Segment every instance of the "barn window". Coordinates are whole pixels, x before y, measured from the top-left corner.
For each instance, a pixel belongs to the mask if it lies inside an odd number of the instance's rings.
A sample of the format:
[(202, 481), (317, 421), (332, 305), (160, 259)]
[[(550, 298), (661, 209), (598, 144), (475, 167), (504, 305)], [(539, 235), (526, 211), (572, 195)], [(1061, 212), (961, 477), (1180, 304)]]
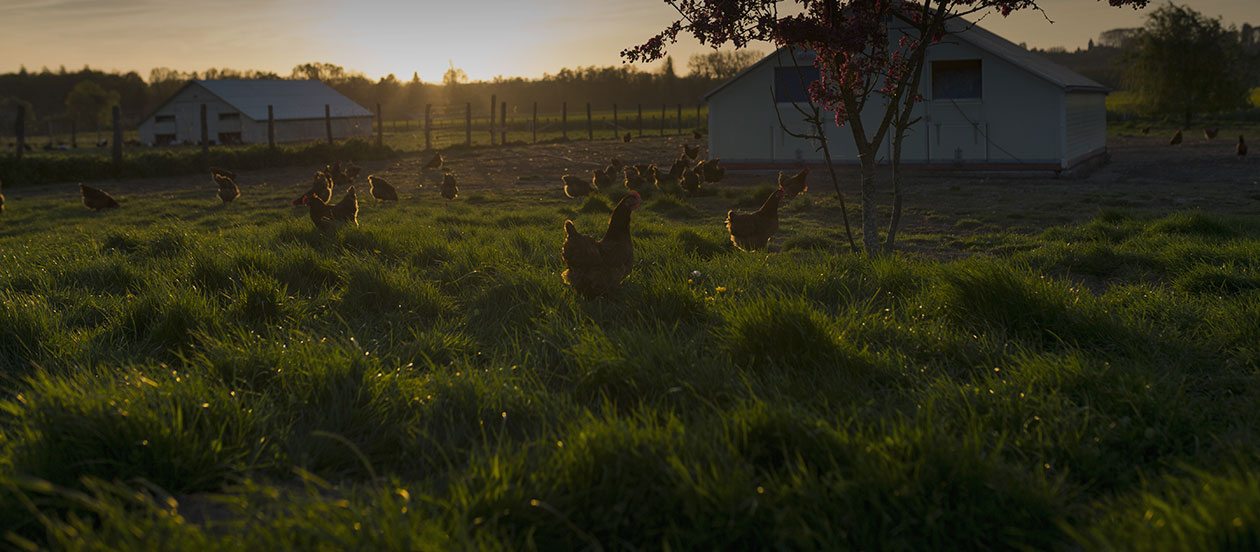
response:
[(218, 120), (223, 121), (239, 121), (241, 114), (233, 112), (234, 113), (218, 113)]
[(809, 102), (808, 86), (819, 79), (819, 71), (816, 67), (808, 66), (796, 66), (794, 67), (781, 67), (775, 68), (775, 102)]
[(159, 124), (166, 123), (175, 123), (175, 115), (155, 115), (155, 123)]
[(932, 61), (932, 97), (937, 100), (950, 99), (982, 99), (982, 73), (980, 60), (953, 60), (949, 61)]

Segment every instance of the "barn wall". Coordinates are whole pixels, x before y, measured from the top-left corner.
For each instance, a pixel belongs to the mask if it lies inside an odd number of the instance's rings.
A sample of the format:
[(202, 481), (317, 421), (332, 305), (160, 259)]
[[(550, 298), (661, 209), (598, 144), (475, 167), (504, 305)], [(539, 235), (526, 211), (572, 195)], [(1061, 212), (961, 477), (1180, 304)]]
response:
[[(207, 104), (207, 124), (210, 139), (218, 142), (219, 132), (240, 132), (245, 143), (267, 143), (267, 124), (265, 120), (257, 121), (252, 120), (242, 114), (238, 120), (219, 121), (218, 113), (239, 113), (232, 106), (220, 100), (203, 87), (194, 83), (178, 93), (139, 126), (140, 141), (153, 144), (157, 134), (175, 133), (177, 141), (199, 142), (200, 138), (200, 104)], [(325, 122), (322, 117), (315, 119), (287, 120), (276, 121), (276, 142), (294, 142), (326, 139)], [(373, 117), (332, 119), (334, 139), (373, 136)], [(175, 115), (175, 122), (158, 124), (155, 119), (159, 115)]]
[[(1071, 143), (1086, 153), (1105, 146), (1105, 110), (1100, 93), (1084, 94), (1067, 109), (1063, 89), (997, 56), (954, 37), (929, 49), (921, 87), (924, 100), (914, 108), (922, 120), (908, 131), (903, 145), (902, 160), (907, 163), (987, 163), (1021, 165), (1060, 166), (1065, 159), (1065, 113), (1069, 111), (1078, 119), (1073, 128), (1084, 132)], [(822, 156), (809, 141), (790, 137), (781, 128), (771, 104), (774, 67), (790, 65), (790, 57), (785, 55), (756, 67), (709, 98), (711, 155), (735, 162), (789, 162), (794, 160), (819, 161)], [(982, 68), (982, 98), (977, 100), (939, 100), (932, 98), (932, 60), (981, 59)], [(849, 128), (827, 125), (834, 160), (847, 163), (856, 163), (856, 148)], [(808, 128), (790, 104), (780, 103), (783, 120), (792, 130)], [(868, 129), (877, 125), (882, 106), (873, 106), (862, 115)], [(877, 158), (886, 162), (891, 140), (890, 136)]]
[(1097, 93), (1073, 92), (1066, 95), (1066, 153), (1063, 167), (1069, 167), (1084, 159), (1105, 150), (1106, 146), (1106, 115), (1105, 94)]

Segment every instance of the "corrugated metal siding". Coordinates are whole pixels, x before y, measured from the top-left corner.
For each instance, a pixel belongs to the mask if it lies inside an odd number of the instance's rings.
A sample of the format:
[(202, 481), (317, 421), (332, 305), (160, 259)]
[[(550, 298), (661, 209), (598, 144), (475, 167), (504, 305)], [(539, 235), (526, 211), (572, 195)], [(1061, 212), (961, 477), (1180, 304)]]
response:
[(1106, 118), (1105, 95), (1097, 93), (1067, 93), (1066, 98), (1066, 150), (1064, 160), (1064, 166), (1070, 166), (1084, 157), (1106, 148)]

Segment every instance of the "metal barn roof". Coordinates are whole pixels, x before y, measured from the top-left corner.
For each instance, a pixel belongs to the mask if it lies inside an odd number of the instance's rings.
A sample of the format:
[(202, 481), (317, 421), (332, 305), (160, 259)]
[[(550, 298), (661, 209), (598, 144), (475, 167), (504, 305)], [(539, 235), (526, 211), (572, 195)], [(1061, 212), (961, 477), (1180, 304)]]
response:
[(372, 117), (373, 113), (318, 80), (195, 80), (191, 82), (200, 85), (253, 120), (267, 121), (267, 106), (272, 104), (275, 120), (312, 119), (322, 119), (324, 115), (324, 106), (328, 104), (331, 117)]
[[(980, 49), (987, 51), (1040, 78), (1068, 91), (1086, 91), (1109, 92), (1110, 88), (1032, 52), (973, 23), (956, 17), (946, 22), (950, 33), (945, 40), (956, 37)], [(703, 98), (707, 99), (765, 63), (781, 55), (785, 61), (791, 61), (791, 56), (787, 54), (789, 47), (781, 47), (753, 65), (720, 84), (705, 94)], [(798, 64), (813, 64), (814, 53), (797, 51), (796, 55)]]

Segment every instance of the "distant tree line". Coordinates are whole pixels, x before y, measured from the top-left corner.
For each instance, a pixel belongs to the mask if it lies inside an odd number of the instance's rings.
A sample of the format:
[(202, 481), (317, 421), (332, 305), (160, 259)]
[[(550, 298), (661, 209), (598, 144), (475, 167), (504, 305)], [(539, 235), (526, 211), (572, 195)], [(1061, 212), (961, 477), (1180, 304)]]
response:
[(360, 73), (330, 63), (315, 62), (298, 65), (287, 76), (265, 71), (218, 68), (187, 72), (164, 67), (151, 69), (147, 81), (135, 72), (109, 73), (87, 67), (77, 71), (43, 69), (35, 73), (24, 68), (15, 73), (0, 74), (0, 135), (12, 135), (18, 105), (25, 107), (28, 134), (42, 134), (46, 123), (55, 123), (60, 130), (75, 122), (80, 130), (91, 130), (108, 124), (109, 110), (115, 105), (121, 106), (125, 126), (133, 127), (191, 79), (312, 79), (322, 81), (370, 110), (380, 103), (386, 119), (423, 119), (426, 104), (461, 107), (468, 102), (479, 112), (488, 111), (491, 94), (524, 112), (536, 101), (544, 113), (556, 112), (566, 100), (574, 114), (590, 101), (596, 109), (609, 109), (614, 102), (627, 112), (641, 102), (646, 110), (659, 109), (660, 104), (694, 106), (706, 91), (760, 59), (763, 54), (740, 51), (694, 55), (688, 62), (689, 74), (679, 75), (671, 58), (658, 71), (644, 71), (629, 65), (567, 68), (540, 78), (498, 77), (488, 81), (469, 81), (465, 72), (452, 64), (441, 82), (424, 82), (415, 73), (405, 81), (392, 74), (373, 81)]

